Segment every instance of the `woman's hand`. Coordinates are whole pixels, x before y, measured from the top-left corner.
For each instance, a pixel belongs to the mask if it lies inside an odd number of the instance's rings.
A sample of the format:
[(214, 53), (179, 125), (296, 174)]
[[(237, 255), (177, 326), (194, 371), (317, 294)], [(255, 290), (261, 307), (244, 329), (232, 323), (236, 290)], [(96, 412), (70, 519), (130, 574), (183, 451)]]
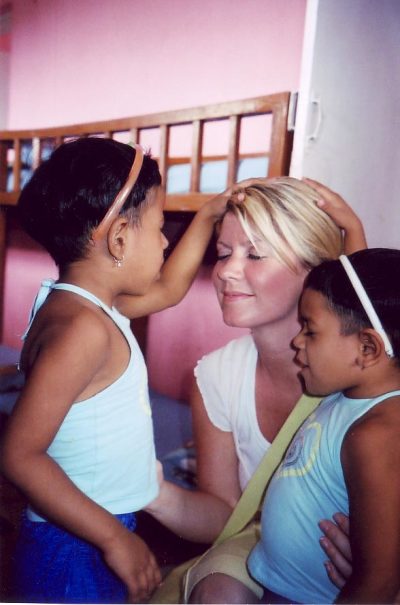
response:
[(342, 513), (336, 513), (333, 517), (334, 521), (328, 520), (323, 520), (319, 522), (319, 526), (325, 535), (320, 540), (321, 547), (330, 559), (325, 564), (327, 573), (332, 583), (339, 588), (342, 588), (352, 572), (352, 564), (351, 566), (352, 557), (349, 539), (349, 518)]

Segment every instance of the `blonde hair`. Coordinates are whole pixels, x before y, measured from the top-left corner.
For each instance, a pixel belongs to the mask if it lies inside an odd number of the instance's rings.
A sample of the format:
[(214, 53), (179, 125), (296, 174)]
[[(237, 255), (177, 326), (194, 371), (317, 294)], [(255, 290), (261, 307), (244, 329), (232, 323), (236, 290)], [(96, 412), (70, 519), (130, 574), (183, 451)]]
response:
[(294, 271), (298, 270), (298, 262), (308, 270), (326, 260), (335, 259), (342, 253), (342, 238), (340, 230), (329, 216), (315, 204), (320, 198), (316, 191), (302, 181), (288, 177), (279, 177), (271, 179), (261, 179), (253, 181), (251, 185), (241, 189), (239, 184), (239, 191), (245, 195), (243, 201), (228, 202), (228, 211), (236, 216), (249, 239), (257, 249), (257, 239), (262, 239), (270, 245), (277, 259)]

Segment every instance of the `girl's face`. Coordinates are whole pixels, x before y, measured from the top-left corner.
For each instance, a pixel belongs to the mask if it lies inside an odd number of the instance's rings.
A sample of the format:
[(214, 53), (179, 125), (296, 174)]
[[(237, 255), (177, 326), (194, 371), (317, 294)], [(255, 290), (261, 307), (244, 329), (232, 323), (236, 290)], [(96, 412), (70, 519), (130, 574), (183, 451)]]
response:
[(228, 213), (223, 220), (217, 243), (218, 259), (213, 271), (213, 281), (222, 310), (224, 321), (228, 325), (253, 329), (297, 316), (297, 307), (306, 271), (299, 265), (297, 274), (273, 257), (266, 241), (257, 242), (257, 250), (252, 244), (243, 230), (238, 220), (232, 213)]
[(164, 251), (168, 245), (168, 241), (162, 232), (164, 221), (163, 211), (165, 196), (163, 189), (160, 187), (155, 187), (148, 191), (148, 200), (141, 214), (140, 221), (138, 225), (130, 227), (132, 244), (129, 249), (132, 265), (129, 269), (134, 283), (135, 294), (145, 294), (153, 282), (159, 277), (161, 268), (164, 260)]

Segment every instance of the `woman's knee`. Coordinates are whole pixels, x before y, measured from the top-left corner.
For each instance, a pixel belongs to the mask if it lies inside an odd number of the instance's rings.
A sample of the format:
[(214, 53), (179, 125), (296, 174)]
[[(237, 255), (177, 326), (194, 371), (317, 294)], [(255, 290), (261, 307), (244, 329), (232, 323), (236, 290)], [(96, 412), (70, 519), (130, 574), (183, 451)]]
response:
[(196, 584), (191, 593), (189, 599), (189, 603), (206, 604), (224, 604), (228, 603), (235, 604), (251, 604), (260, 602), (256, 595), (246, 586), (238, 580), (222, 573), (216, 573), (208, 576)]

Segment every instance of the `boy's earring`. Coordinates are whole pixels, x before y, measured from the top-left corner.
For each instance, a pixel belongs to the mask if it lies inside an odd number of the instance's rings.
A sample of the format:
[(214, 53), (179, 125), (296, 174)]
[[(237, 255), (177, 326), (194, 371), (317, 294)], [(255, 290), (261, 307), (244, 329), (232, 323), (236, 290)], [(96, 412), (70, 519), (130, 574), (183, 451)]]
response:
[(118, 268), (122, 267), (123, 262), (124, 258), (123, 256), (120, 260), (119, 258), (113, 257), (114, 262), (116, 267)]

